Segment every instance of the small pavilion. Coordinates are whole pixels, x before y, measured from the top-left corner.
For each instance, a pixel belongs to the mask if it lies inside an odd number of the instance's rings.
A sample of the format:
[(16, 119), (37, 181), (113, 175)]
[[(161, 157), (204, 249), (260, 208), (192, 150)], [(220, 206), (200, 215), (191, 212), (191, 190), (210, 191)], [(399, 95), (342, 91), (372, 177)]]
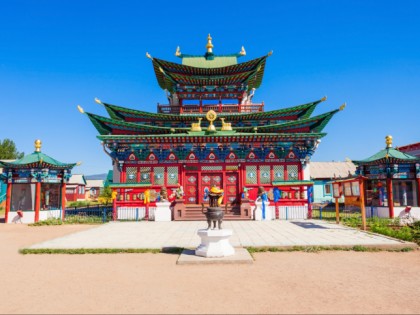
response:
[(408, 206), (414, 207), (418, 207), (420, 196), (420, 158), (402, 152), (392, 146), (392, 136), (386, 136), (386, 147), (374, 155), (366, 159), (357, 161), (353, 161), (357, 166), (356, 174), (361, 175), (366, 177), (364, 186), (365, 194), (365, 205), (377, 209), (377, 216), (384, 217), (394, 218), (394, 211), (398, 214)]
[(62, 163), (41, 152), (41, 140), (35, 140), (35, 151), (32, 153), (12, 162), (0, 162), (0, 166), (3, 170), (0, 179), (7, 183), (6, 198), (5, 223), (10, 223), (19, 221), (25, 223), (31, 223), (41, 221), (50, 218), (64, 218), (66, 185), (71, 176), (71, 169), (80, 163)]

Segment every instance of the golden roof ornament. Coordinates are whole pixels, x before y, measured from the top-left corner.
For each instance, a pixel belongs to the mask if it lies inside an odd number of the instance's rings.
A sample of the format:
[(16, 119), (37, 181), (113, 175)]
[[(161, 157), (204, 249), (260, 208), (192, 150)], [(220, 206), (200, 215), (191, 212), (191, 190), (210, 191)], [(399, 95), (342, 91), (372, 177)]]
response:
[(216, 129), (214, 125), (213, 126), (213, 122), (217, 119), (217, 115), (215, 111), (213, 110), (211, 110), (206, 113), (206, 118), (210, 123), (208, 127), (207, 131), (216, 131)]
[(191, 126), (191, 131), (195, 131), (194, 132), (198, 131), (202, 131), (201, 126), (201, 120), (204, 119), (200, 117), (199, 119), (198, 117), (198, 123), (192, 123)]
[(327, 100), (327, 96), (324, 96), (321, 100), (322, 102)]
[(41, 148), (42, 144), (41, 140), (37, 139), (37, 141), (36, 139), (34, 143), (35, 147), (35, 152), (41, 152)]
[(80, 113), (84, 114), (84, 112), (83, 108), (79, 105), (77, 105), (77, 108)]
[(393, 137), (390, 135), (388, 135), (385, 137), (386, 141), (387, 148), (392, 148)]
[(206, 47), (207, 49), (207, 53), (213, 53), (212, 49), (213, 49), (212, 38), (210, 34), (209, 33), (207, 38), (208, 40)]
[(153, 59), (151, 55), (147, 52), (146, 53), (146, 57), (150, 59)]
[(246, 52), (244, 46), (242, 46), (241, 51), (240, 50), (239, 55), (244, 56), (246, 55)]
[(103, 104), (100, 99), (99, 100), (96, 96), (94, 100), (97, 104), (103, 105)]
[(225, 118), (220, 118), (220, 119), (222, 122), (222, 129), (220, 130), (225, 131), (232, 131), (231, 123), (225, 123)]
[(346, 108), (346, 103), (344, 103), (340, 106), (339, 110), (341, 111), (344, 110), (345, 106)]
[(181, 56), (180, 46), (177, 46), (176, 53), (175, 51), (175, 56), (179, 57), (180, 56)]

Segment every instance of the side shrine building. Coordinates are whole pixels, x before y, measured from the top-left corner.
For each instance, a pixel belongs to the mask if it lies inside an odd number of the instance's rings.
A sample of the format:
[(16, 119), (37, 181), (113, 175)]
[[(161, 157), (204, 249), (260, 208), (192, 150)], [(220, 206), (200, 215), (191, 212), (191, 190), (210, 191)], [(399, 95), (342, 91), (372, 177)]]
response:
[(178, 47), (175, 55), (182, 60), (179, 64), (145, 55), (151, 60), (158, 84), (166, 93), (168, 104), (158, 104), (157, 113), (153, 113), (109, 104), (95, 99), (106, 108), (109, 118), (90, 113), (86, 114), (99, 133), (98, 139), (102, 141), (104, 151), (113, 160), (113, 182), (109, 184), (116, 197), (115, 206), (117, 210), (153, 206), (162, 188), (167, 188), (169, 196), (176, 194), (177, 198), (173, 201), (173, 220), (202, 220), (206, 217), (201, 212), (201, 204), (208, 202), (208, 192), (214, 186), (224, 190), (223, 205), (226, 209), (225, 219), (252, 219), (251, 206), (257, 197), (258, 188), (263, 187), (268, 197), (271, 206), (276, 208), (276, 217), (281, 216), (281, 208), (297, 206), (304, 208), (309, 217), (310, 211), (307, 192), (314, 185), (310, 180), (308, 164), (322, 137), (326, 135), (323, 130), (329, 121), (342, 108), (311, 117), (316, 106), (327, 99), (323, 98), (303, 105), (269, 111), (264, 111), (264, 103), (254, 103), (253, 98), (262, 81), (267, 59), (272, 53), (241, 63), (237, 60), (246, 55), (244, 47), (238, 54), (218, 55), (213, 53), (212, 39), (209, 34), (205, 55), (184, 55)]

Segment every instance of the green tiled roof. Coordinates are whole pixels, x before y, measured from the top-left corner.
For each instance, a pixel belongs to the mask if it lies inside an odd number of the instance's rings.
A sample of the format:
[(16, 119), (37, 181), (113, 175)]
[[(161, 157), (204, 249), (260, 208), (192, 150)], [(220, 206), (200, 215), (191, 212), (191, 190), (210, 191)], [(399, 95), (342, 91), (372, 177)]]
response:
[(143, 187), (149, 187), (153, 185), (150, 183), (110, 183), (108, 186), (112, 188), (122, 188)]
[(179, 132), (185, 133), (192, 128), (180, 128), (162, 127), (151, 125), (147, 125), (138, 123), (128, 122), (108, 118), (86, 112), (87, 117), (88, 116), (92, 123), (101, 135), (105, 135), (109, 134), (114, 133), (118, 130), (127, 134), (160, 134), (181, 133)]
[(372, 156), (368, 158), (363, 160), (354, 161), (352, 162), (358, 165), (373, 165), (377, 164), (396, 163), (411, 163), (420, 162), (420, 159), (414, 156), (405, 153), (398, 150), (394, 148), (390, 147), (391, 148), (386, 148), (380, 151)]
[[(218, 113), (218, 118), (226, 118), (227, 121), (231, 122), (240, 121), (244, 122), (252, 120), (268, 119), (277, 120), (291, 120), (307, 118), (312, 114), (318, 104), (325, 100), (325, 98), (313, 102), (286, 108), (263, 112), (251, 113), (240, 113), (234, 114)], [(105, 103), (103, 103), (104, 106), (111, 118), (119, 120), (135, 119), (140, 121), (151, 122), (157, 120), (175, 122), (197, 122), (197, 118), (200, 117), (205, 118), (206, 113), (200, 114), (170, 114), (154, 113), (142, 111)]]
[[(86, 113), (93, 124), (101, 135), (114, 134), (173, 134), (186, 133), (190, 131), (190, 127), (179, 128), (163, 127), (138, 123), (121, 121), (104, 117), (90, 113)], [(257, 127), (257, 133), (290, 132), (321, 132), (326, 125), (335, 113), (336, 113), (340, 110), (336, 110), (317, 116), (311, 118), (298, 120), (279, 124), (271, 124)], [(237, 132), (246, 132), (250, 133), (255, 132), (255, 127), (234, 127), (233, 130)], [(205, 131), (208, 123), (203, 121), (202, 126), (203, 132)]]
[(219, 86), (230, 85), (240, 86), (244, 84), (248, 86), (248, 89), (257, 88), (261, 85), (264, 72), (267, 55), (265, 56), (242, 63), (227, 66), (217, 67), (199, 67), (191, 66), (169, 62), (158, 58), (152, 58), (152, 61), (156, 77), (161, 88), (174, 93), (174, 88), (178, 83), (182, 86), (189, 85), (196, 85), (200, 86), (211, 85), (215, 85)]
[(182, 134), (170, 135), (166, 134), (160, 135), (100, 135), (96, 137), (102, 141), (110, 143), (116, 141), (122, 143), (140, 143), (144, 144), (155, 143), (176, 143), (180, 144), (185, 143), (206, 143), (210, 142), (231, 143), (242, 142), (240, 143), (257, 142), (268, 142), (295, 141), (316, 140), (324, 137), (327, 133), (266, 133), (262, 134), (254, 133), (237, 133), (229, 135), (216, 133), (211, 135), (201, 134)]
[(307, 186), (314, 185), (314, 183), (313, 181), (305, 180), (298, 180), (296, 181), (273, 181), (272, 184), (274, 186)]
[(64, 163), (60, 162), (41, 152), (33, 152), (33, 153), (25, 156), (21, 159), (10, 162), (0, 162), (0, 166), (7, 168), (17, 168), (15, 169), (24, 168), (39, 168), (62, 169), (70, 169), (74, 167), (77, 163)]
[[(272, 124), (263, 126), (259, 126), (257, 130), (264, 133), (271, 132), (320, 132), (323, 130), (330, 120), (339, 110), (338, 109), (333, 111), (329, 112), (310, 118), (287, 122), (279, 124)], [(252, 132), (254, 127), (237, 127), (233, 129), (239, 132)]]
[(209, 59), (204, 56), (199, 56), (187, 55), (183, 54), (182, 57), (182, 64), (186, 66), (196, 67), (201, 68), (217, 68), (231, 66), (237, 64), (237, 55), (216, 56), (215, 55), (213, 59)]

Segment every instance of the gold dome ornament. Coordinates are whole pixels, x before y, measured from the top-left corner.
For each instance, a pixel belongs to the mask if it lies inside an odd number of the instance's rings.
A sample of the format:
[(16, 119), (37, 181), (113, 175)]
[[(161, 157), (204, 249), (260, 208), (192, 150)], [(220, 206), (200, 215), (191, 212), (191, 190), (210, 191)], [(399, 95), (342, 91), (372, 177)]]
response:
[(41, 140), (37, 139), (37, 141), (36, 139), (34, 143), (35, 145), (35, 152), (41, 152), (41, 148), (42, 144)]
[(211, 110), (206, 113), (206, 118), (210, 123), (208, 128), (207, 131), (216, 131), (216, 129), (214, 125), (213, 126), (213, 122), (217, 119), (217, 115), (215, 111), (213, 110)]
[(390, 135), (388, 135), (385, 137), (386, 141), (387, 148), (392, 148), (393, 137)]

